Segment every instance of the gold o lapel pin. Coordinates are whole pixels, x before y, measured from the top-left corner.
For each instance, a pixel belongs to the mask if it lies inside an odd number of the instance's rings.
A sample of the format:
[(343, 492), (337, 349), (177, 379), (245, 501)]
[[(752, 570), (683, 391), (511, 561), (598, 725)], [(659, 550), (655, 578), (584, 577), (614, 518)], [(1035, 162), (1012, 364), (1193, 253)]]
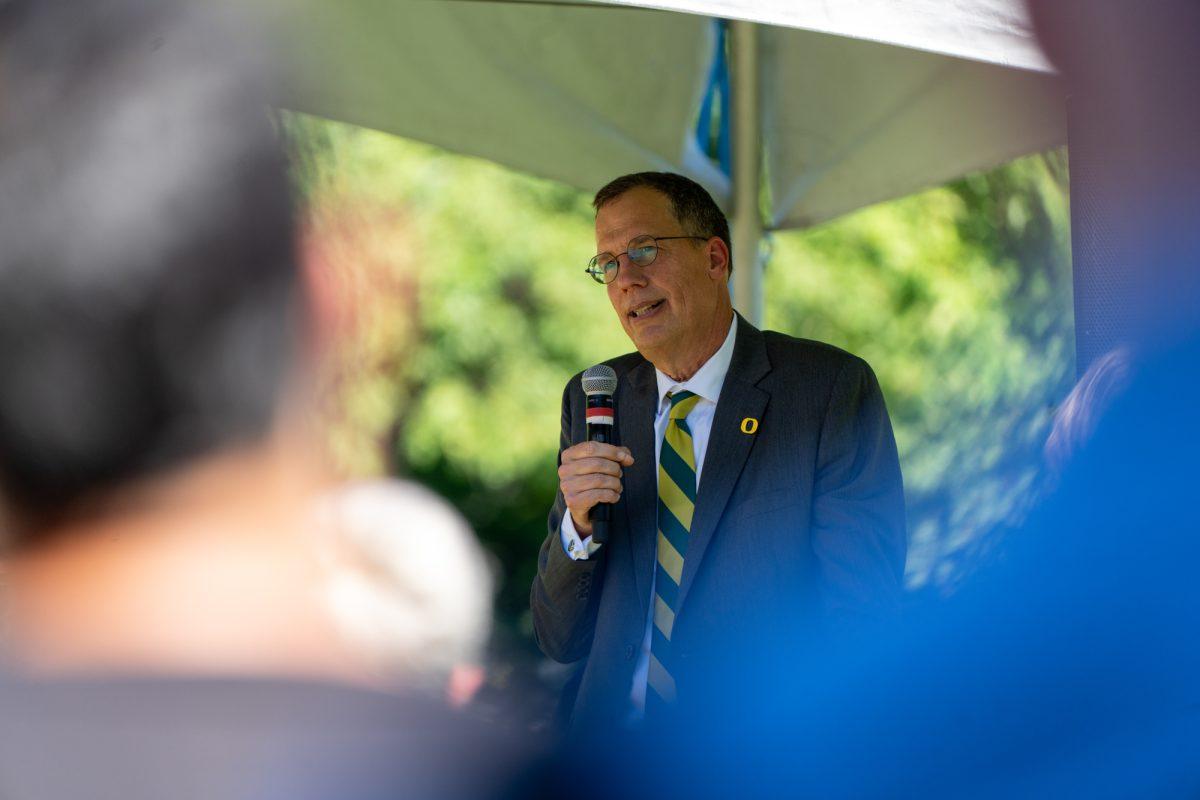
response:
[(759, 422), (756, 418), (747, 417), (742, 420), (740, 428), (743, 433), (750, 435), (755, 433), (758, 428)]

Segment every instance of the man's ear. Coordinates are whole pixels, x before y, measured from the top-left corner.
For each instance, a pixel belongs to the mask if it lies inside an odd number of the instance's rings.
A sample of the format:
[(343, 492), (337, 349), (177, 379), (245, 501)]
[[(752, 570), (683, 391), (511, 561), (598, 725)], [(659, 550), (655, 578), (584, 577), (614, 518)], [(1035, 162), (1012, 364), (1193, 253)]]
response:
[(709, 260), (709, 274), (715, 280), (729, 281), (730, 252), (728, 246), (721, 238), (715, 236), (709, 238), (706, 247)]

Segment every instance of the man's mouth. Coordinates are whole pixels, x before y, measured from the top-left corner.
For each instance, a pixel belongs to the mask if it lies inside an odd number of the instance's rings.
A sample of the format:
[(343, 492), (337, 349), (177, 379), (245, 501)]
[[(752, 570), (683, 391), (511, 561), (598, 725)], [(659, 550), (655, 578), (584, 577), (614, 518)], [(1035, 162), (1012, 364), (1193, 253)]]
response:
[(652, 314), (660, 308), (663, 304), (665, 300), (659, 300), (646, 303), (637, 306), (628, 312), (628, 316), (633, 319), (638, 319), (643, 318)]

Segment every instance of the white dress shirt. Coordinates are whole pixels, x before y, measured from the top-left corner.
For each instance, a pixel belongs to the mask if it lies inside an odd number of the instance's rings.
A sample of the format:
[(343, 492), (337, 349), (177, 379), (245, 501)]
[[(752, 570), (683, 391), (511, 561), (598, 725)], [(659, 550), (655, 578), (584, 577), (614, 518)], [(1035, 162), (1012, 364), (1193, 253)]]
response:
[[(687, 390), (701, 397), (686, 419), (691, 432), (695, 457), (697, 486), (699, 485), (717, 401), (732, 358), (736, 336), (737, 318), (735, 314), (723, 344), (688, 381), (678, 383), (656, 368), (658, 400), (655, 422), (655, 475), (657, 480), (662, 443), (669, 420), (670, 402), (666, 396)], [(641, 651), (634, 673), (631, 694), (634, 722), (643, 716), (651, 640), (652, 617), (654, 606), (654, 583), (652, 579), (649, 609)], [(561, 540), (565, 553), (574, 560), (584, 560), (603, 546), (593, 542), (591, 536), (581, 540), (569, 512), (564, 517), (560, 527)]]

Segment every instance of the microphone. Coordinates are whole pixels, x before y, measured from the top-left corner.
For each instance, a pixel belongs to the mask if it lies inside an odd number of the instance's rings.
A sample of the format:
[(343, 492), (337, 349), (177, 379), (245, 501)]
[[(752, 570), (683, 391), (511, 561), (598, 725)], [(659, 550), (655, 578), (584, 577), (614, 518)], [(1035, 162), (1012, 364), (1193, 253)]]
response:
[[(613, 442), (615, 415), (613, 396), (618, 383), (615, 371), (607, 365), (599, 364), (585, 370), (580, 381), (587, 398), (586, 420), (588, 440), (609, 444)], [(591, 509), (589, 517), (593, 530), (592, 535), (594, 543), (603, 544), (608, 540), (611, 504), (601, 502)]]

